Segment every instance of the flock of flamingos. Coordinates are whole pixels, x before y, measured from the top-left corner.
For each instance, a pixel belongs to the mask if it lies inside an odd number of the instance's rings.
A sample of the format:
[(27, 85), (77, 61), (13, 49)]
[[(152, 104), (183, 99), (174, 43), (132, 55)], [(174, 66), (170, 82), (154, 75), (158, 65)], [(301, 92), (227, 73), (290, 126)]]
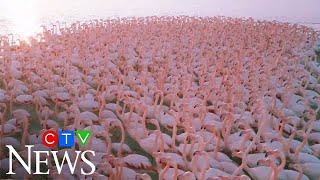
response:
[[(0, 146), (0, 178), (25, 179), (38, 177), (27, 174), (19, 162), (14, 164), (15, 175), (8, 176), (8, 153), (5, 144), (13, 145), (22, 156), (27, 155), (25, 144), (35, 144), (34, 150), (49, 149), (41, 144), (41, 134), (44, 129), (90, 129), (93, 133), (87, 146), (82, 148), (96, 151), (96, 156), (89, 159), (97, 166), (94, 175), (84, 177), (77, 169), (73, 176), (65, 167), (59, 175), (50, 164), (51, 174), (40, 178), (55, 179), (119, 179), (164, 180), (253, 179), (264, 180), (289, 179), (318, 180), (320, 176), (320, 69), (315, 49), (319, 34), (312, 29), (298, 25), (249, 19), (217, 17), (205, 18), (182, 17), (171, 17), (123, 18), (76, 23), (68, 26), (57, 23), (49, 27), (43, 27), (43, 32), (27, 41), (14, 40), (9, 36), (2, 36), (0, 42)], [(58, 152), (67, 151), (72, 154), (79, 146), (69, 149), (62, 149)]]

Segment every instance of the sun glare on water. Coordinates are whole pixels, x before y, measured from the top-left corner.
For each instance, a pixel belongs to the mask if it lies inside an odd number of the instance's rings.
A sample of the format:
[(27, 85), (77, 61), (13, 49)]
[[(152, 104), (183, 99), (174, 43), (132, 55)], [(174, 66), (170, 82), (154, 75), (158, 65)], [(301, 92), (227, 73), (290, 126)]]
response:
[(5, 14), (4, 12), (5, 18), (9, 19), (11, 32), (15, 35), (17, 35), (19, 39), (27, 40), (29, 36), (35, 35), (35, 33), (39, 30), (39, 26), (36, 9), (35, 6), (35, 0), (22, 1), (18, 0), (11, 0), (7, 1), (5, 0), (3, 3), (3, 7), (5, 7)]

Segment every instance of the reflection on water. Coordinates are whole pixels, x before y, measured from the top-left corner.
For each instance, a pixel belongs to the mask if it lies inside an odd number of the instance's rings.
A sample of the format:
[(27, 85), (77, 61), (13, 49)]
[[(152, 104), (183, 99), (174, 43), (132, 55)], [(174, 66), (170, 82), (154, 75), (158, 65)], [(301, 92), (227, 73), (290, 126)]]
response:
[(31, 0), (27, 3), (20, 3), (20, 1), (16, 1), (14, 0), (9, 3), (3, 2), (6, 3), (2, 5), (6, 6), (6, 10), (1, 13), (4, 13), (5, 17), (4, 18), (4, 25), (7, 29), (7, 31), (11, 31), (22, 36), (27, 36), (31, 35), (38, 30), (37, 26), (38, 27), (37, 19), (38, 17), (36, 13), (35, 0)]
[(240, 17), (253, 17), (259, 19), (266, 19), (284, 21), (304, 24), (320, 30), (320, 16), (320, 12), (318, 8), (320, 4), (319, 0), (280, 0), (267, 0), (263, 1), (249, 0), (165, 0), (158, 1), (144, 0), (129, 0), (36, 0), (0, 0), (0, 34), (6, 34), (11, 33), (26, 37), (34, 34), (39, 31), (42, 24), (48, 25), (57, 21), (70, 22), (79, 20), (83, 21), (96, 18), (105, 18), (117, 16), (139, 16), (162, 15), (183, 15), (212, 16), (219, 15)]

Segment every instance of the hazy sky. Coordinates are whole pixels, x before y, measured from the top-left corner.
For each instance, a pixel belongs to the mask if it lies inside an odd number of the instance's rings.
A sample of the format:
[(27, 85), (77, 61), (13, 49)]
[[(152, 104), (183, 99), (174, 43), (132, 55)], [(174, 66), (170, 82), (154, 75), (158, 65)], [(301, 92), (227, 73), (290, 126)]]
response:
[(41, 24), (58, 21), (67, 21), (82, 20), (96, 18), (104, 18), (112, 16), (138, 16), (161, 15), (188, 15), (211, 16), (219, 15), (228, 16), (235, 16), (274, 19), (295, 22), (307, 22), (320, 23), (320, 0), (0, 0), (0, 33), (6, 31), (13, 31), (19, 34), (30, 34), (37, 30)]
[(125, 15), (151, 15), (155, 13), (166, 14), (184, 14), (188, 13), (194, 15), (217, 15), (240, 16), (253, 16), (260, 17), (283, 16), (295, 18), (300, 17), (310, 17), (320, 19), (320, 0), (0, 0), (0, 17), (5, 17), (10, 18), (8, 12), (18, 6), (26, 7), (25, 10), (32, 8), (39, 16), (51, 16), (66, 15), (68, 14), (76, 16), (87, 15), (101, 15), (101, 16), (110, 14)]

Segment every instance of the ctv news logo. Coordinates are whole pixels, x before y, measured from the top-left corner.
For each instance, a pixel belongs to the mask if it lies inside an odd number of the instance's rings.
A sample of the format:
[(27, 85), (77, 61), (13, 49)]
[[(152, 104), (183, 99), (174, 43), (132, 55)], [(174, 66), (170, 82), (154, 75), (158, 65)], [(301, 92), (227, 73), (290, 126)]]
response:
[[(92, 156), (95, 156), (95, 152), (91, 150), (81, 151), (75, 151), (75, 157), (73, 163), (67, 151), (65, 151), (61, 162), (59, 162), (58, 151), (32, 151), (33, 145), (24, 145), (27, 149), (28, 154), (27, 161), (23, 160), (17, 151), (13, 147), (12, 145), (5, 145), (9, 150), (9, 172), (5, 174), (11, 175), (14, 174), (12, 166), (13, 156), (16, 158), (23, 167), (29, 174), (50, 174), (50, 169), (49, 169), (42, 173), (40, 166), (44, 165), (48, 166), (48, 157), (52, 154), (54, 164), (55, 164), (58, 174), (61, 174), (62, 168), (66, 161), (72, 175), (74, 174), (77, 163), (80, 159), (90, 167), (91, 171), (86, 172), (82, 167), (81, 169), (81, 175), (90, 175), (94, 173), (96, 167), (86, 156), (86, 154), (92, 154)], [(42, 135), (42, 144), (50, 148), (53, 148), (58, 145), (59, 148), (71, 148), (75, 146), (75, 139), (78, 139), (79, 144), (83, 146), (87, 144), (89, 139), (91, 135), (91, 131), (85, 130), (79, 130), (75, 131), (69, 130), (59, 130), (58, 132), (51, 130), (47, 130)], [(32, 156), (35, 156), (35, 172), (33, 173), (31, 170), (31, 162)], [(43, 160), (43, 156), (46, 157)]]

